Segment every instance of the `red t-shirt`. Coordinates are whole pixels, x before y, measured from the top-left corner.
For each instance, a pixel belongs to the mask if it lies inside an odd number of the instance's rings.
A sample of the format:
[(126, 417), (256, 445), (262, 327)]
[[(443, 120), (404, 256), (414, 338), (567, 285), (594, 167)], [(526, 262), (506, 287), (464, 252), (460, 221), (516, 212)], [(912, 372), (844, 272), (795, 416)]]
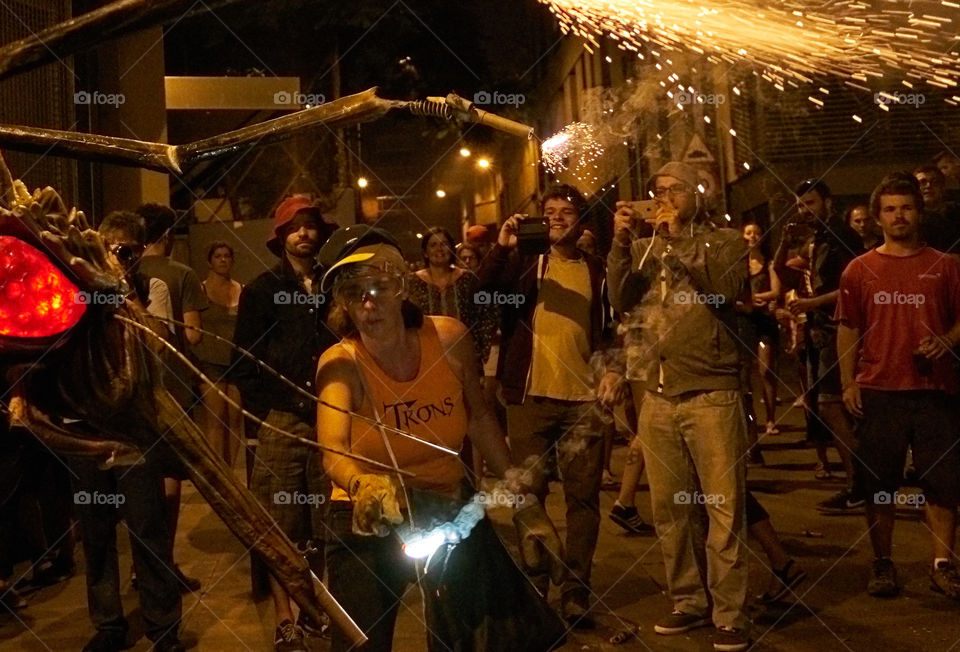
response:
[(925, 247), (912, 256), (899, 257), (882, 254), (874, 249), (853, 260), (842, 273), (836, 319), (847, 327), (860, 329), (861, 345), (855, 379), (861, 387), (883, 390), (937, 390), (955, 393), (958, 388), (954, 357), (949, 355), (937, 361), (915, 360), (913, 352), (924, 337), (946, 334), (956, 321), (960, 307), (960, 261), (931, 248)]

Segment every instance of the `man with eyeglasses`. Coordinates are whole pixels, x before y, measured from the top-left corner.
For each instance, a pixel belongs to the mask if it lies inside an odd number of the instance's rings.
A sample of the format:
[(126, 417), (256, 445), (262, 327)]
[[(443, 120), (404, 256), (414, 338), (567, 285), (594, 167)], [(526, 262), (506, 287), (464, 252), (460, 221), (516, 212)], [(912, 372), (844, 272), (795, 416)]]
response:
[[(246, 286), (241, 294), (234, 342), (306, 392), (315, 395), (314, 376), (319, 356), (339, 339), (325, 324), (328, 307), (326, 296), (320, 293), (320, 270), (315, 257), (335, 227), (324, 221), (319, 208), (304, 196), (286, 197), (274, 211), (274, 230), (266, 245), (281, 261)], [(329, 483), (323, 475), (316, 450), (283, 436), (264, 426), (257, 431), (258, 444), (250, 486), (285, 533), (296, 543), (323, 550), (323, 507), (330, 493)], [(240, 389), (245, 407), (271, 426), (314, 442), (315, 438), (316, 405), (309, 397), (295, 391), (254, 362), (235, 351), (230, 376)], [(310, 622), (302, 615), (294, 622), (290, 598), (272, 575), (269, 579), (276, 617), (275, 648), (277, 652), (305, 652), (304, 635), (316, 637), (323, 635), (324, 624)], [(315, 498), (299, 502), (293, 498), (299, 495)]]
[(946, 178), (941, 170), (931, 164), (914, 169), (912, 174), (919, 184), (923, 200), (923, 206), (920, 235), (922, 240), (929, 246), (945, 253), (960, 254), (960, 205), (946, 198)]
[[(750, 643), (747, 617), (744, 611), (747, 588), (747, 559), (745, 507), (746, 424), (740, 396), (735, 304), (747, 278), (746, 246), (738, 231), (713, 227), (707, 218), (695, 168), (679, 162), (669, 162), (652, 177), (652, 193), (656, 201), (655, 232), (650, 238), (633, 239), (635, 214), (629, 202), (618, 202), (614, 223), (614, 242), (608, 258), (608, 279), (613, 306), (636, 326), (637, 336), (626, 344), (626, 376), (635, 397), (640, 397), (638, 431), (649, 482), (654, 523), (664, 558), (668, 591), (674, 606), (672, 613), (658, 621), (653, 630), (660, 635), (677, 635), (713, 622), (717, 629), (714, 650), (746, 650)], [(703, 530), (702, 509), (707, 513), (707, 531)]]
[[(80, 524), (85, 558), (88, 610), (97, 634), (83, 647), (83, 652), (114, 652), (130, 648), (132, 643), (128, 640), (129, 627), (121, 602), (116, 535), (117, 523), (122, 517), (130, 534), (130, 546), (137, 577), (140, 609), (146, 628), (146, 634), (158, 652), (178, 652), (185, 650), (178, 638), (181, 604), (179, 585), (172, 562), (169, 526), (164, 499), (162, 470), (158, 460), (159, 449), (152, 449), (139, 464), (101, 470), (95, 460), (79, 457), (67, 457), (72, 473), (75, 508)], [(138, 267), (144, 248), (144, 227), (142, 219), (134, 213), (118, 211), (106, 216), (98, 229), (114, 262), (123, 268), (132, 291), (126, 301), (148, 303), (147, 279)], [(157, 323), (154, 327), (166, 333), (167, 324)], [(96, 496), (109, 497), (107, 501), (91, 499)]]

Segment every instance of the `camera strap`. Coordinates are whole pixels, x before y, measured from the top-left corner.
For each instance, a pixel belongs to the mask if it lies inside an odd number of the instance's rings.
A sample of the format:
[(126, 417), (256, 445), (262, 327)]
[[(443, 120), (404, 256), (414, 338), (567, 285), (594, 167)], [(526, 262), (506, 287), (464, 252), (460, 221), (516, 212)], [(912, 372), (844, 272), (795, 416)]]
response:
[(547, 264), (547, 258), (546, 254), (539, 254), (537, 266), (538, 266), (537, 281), (537, 289), (539, 293), (542, 284), (542, 281), (545, 276)]

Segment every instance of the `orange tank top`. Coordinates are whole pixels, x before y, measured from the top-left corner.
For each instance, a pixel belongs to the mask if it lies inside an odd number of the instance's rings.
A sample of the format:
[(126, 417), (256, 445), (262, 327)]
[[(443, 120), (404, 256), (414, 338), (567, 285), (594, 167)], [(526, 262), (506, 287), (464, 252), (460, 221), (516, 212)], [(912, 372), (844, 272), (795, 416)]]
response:
[[(411, 381), (398, 381), (388, 376), (377, 364), (359, 339), (346, 339), (339, 343), (357, 362), (357, 371), (363, 376), (366, 398), (360, 412), (369, 415), (373, 410), (386, 426), (401, 429), (421, 439), (459, 451), (467, 431), (467, 417), (462, 383), (448, 363), (432, 317), (425, 317), (423, 325), (418, 332), (420, 347), (420, 362), (417, 374)], [(455, 495), (464, 474), (461, 459), (387, 430), (385, 434), (401, 468), (414, 473), (415, 477), (406, 480), (407, 486)], [(383, 442), (383, 436), (376, 425), (354, 418), (351, 425), (350, 451), (390, 465), (391, 458)], [(384, 473), (377, 469), (364, 470), (370, 473)]]

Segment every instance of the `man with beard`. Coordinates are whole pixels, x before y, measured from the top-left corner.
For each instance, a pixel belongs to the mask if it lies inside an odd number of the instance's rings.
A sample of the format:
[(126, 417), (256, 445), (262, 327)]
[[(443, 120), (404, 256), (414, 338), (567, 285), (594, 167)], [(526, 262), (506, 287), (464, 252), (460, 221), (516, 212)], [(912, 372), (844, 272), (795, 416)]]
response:
[[(801, 183), (796, 190), (798, 216), (796, 223), (812, 231), (809, 262), (804, 272), (800, 295), (787, 301), (787, 308), (797, 317), (806, 315), (805, 348), (808, 390), (807, 397), (809, 414), (808, 427), (812, 432), (808, 435), (823, 452), (831, 438), (834, 442), (847, 475), (847, 487), (817, 506), (822, 512), (840, 514), (855, 512), (863, 508), (863, 497), (853, 493), (853, 425), (841, 402), (840, 380), (837, 367), (836, 326), (833, 315), (837, 299), (840, 275), (848, 263), (862, 251), (862, 242), (858, 235), (840, 219), (833, 214), (830, 190), (822, 180), (810, 179)], [(774, 259), (775, 270), (784, 260), (779, 250)]]
[[(294, 196), (284, 199), (274, 212), (274, 231), (266, 246), (282, 260), (245, 287), (241, 295), (234, 344), (252, 352), (254, 356), (311, 394), (315, 393), (314, 376), (320, 354), (339, 339), (325, 324), (327, 304), (320, 290), (320, 273), (314, 257), (335, 227), (323, 221), (319, 208), (303, 196)], [(323, 476), (316, 450), (261, 426), (257, 434), (258, 446), (250, 487), (292, 541), (309, 545), (312, 540), (322, 541), (322, 507), (329, 493), (329, 483)], [(286, 385), (252, 361), (235, 353), (231, 377), (240, 389), (245, 407), (272, 426), (313, 442), (317, 407), (312, 401), (290, 390)], [(320, 636), (322, 625), (306, 621), (303, 615), (294, 623), (289, 597), (272, 575), (269, 579), (276, 615), (276, 652), (305, 652), (303, 634)]]
[[(861, 495), (867, 498), (867, 519), (874, 558), (867, 592), (874, 597), (893, 597), (899, 589), (891, 552), (896, 507), (907, 499), (925, 499), (925, 512), (933, 550), (931, 588), (952, 598), (960, 598), (960, 578), (955, 565), (956, 506), (960, 500), (960, 447), (958, 443), (956, 397), (958, 383), (952, 351), (960, 341), (960, 265), (955, 258), (924, 245), (919, 234), (924, 199), (914, 177), (903, 172), (888, 175), (873, 192), (870, 206), (884, 233), (884, 244), (854, 260), (843, 273), (840, 284), (838, 343), (843, 402), (849, 412), (860, 418), (857, 435), (857, 484)], [(902, 496), (897, 495), (908, 444), (924, 491), (922, 495)]]
[[(668, 592), (674, 610), (655, 624), (654, 631), (661, 635), (678, 635), (713, 622), (717, 630), (713, 649), (731, 652), (749, 648), (748, 619), (744, 611), (747, 590), (746, 503), (746, 426), (739, 386), (740, 365), (734, 306), (747, 279), (746, 245), (737, 230), (715, 228), (706, 217), (695, 168), (680, 162), (668, 162), (654, 176), (652, 181), (657, 207), (654, 237), (632, 239), (634, 214), (628, 203), (620, 205), (614, 221), (615, 241), (607, 260), (613, 307), (642, 322), (638, 335), (628, 339), (626, 376), (639, 407), (638, 431), (649, 482), (654, 522), (664, 559)], [(705, 532), (701, 516), (705, 510), (707, 523)]]

